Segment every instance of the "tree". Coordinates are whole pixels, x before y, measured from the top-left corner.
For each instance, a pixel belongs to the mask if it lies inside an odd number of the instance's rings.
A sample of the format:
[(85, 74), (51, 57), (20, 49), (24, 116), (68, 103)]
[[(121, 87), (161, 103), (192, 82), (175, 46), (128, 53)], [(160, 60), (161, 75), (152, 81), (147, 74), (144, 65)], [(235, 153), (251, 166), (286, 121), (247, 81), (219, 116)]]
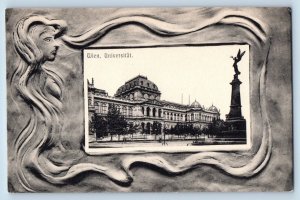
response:
[(155, 134), (155, 141), (157, 136), (157, 135), (161, 133), (161, 124), (159, 122), (155, 121), (154, 120), (152, 127), (152, 133)]
[(201, 134), (203, 134), (209, 136), (209, 131), (208, 127), (205, 127), (201, 129)]
[(94, 121), (93, 122), (94, 128), (96, 135), (96, 141), (99, 137), (100, 138), (107, 136), (107, 121), (104, 117), (100, 116), (98, 116), (95, 112), (94, 118), (93, 116)]
[(166, 135), (170, 133), (170, 129), (169, 129), (165, 126), (163, 129), (164, 134)]
[(141, 131), (141, 127), (139, 125), (131, 123), (128, 124), (127, 133), (130, 134), (131, 134), (131, 138), (133, 138), (133, 134), (138, 132)]
[(95, 115), (96, 114), (92, 115), (90, 120), (89, 121), (89, 134), (91, 134), (95, 133)]
[(212, 123), (209, 125), (208, 129), (208, 133), (212, 136), (221, 136), (223, 131), (226, 129), (225, 122), (223, 120), (219, 119), (213, 119)]
[(118, 141), (120, 138), (121, 133), (122, 135), (126, 133), (127, 131), (127, 126), (128, 124), (124, 117), (120, 114), (120, 112), (116, 106), (117, 105), (111, 104), (109, 104), (108, 113), (106, 118), (107, 120), (107, 129), (108, 131), (111, 135), (111, 141), (113, 136), (114, 135), (118, 135)]
[(195, 133), (194, 134), (194, 129), (193, 124), (186, 124), (185, 128), (185, 132), (192, 135), (193, 137)]
[(225, 124), (224, 120), (219, 119), (217, 120), (216, 121), (216, 131), (217, 129), (216, 134), (216, 136), (221, 137), (223, 136), (223, 131), (227, 130), (227, 128)]

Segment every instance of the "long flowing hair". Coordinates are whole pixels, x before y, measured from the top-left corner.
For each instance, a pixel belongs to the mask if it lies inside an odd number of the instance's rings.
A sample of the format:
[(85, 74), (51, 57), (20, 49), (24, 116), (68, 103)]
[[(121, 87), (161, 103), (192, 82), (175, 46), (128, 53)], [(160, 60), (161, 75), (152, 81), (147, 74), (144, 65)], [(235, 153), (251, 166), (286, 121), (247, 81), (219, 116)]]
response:
[[(28, 191), (36, 191), (32, 181), (28, 176), (26, 169), (39, 175), (48, 182), (54, 184), (67, 184), (70, 179), (83, 172), (88, 171), (92, 171), (104, 174), (114, 181), (120, 184), (128, 184), (133, 180), (129, 169), (133, 163), (145, 163), (153, 165), (166, 171), (171, 174), (177, 174), (188, 170), (198, 165), (204, 164), (213, 165), (233, 176), (249, 177), (257, 173), (265, 166), (269, 159), (271, 152), (271, 134), (269, 128), (268, 118), (263, 116), (266, 126), (263, 131), (263, 137), (261, 145), (254, 157), (250, 160), (248, 164), (244, 164), (239, 167), (232, 166), (224, 161), (224, 154), (217, 152), (202, 152), (188, 157), (176, 166), (174, 166), (164, 159), (156, 156), (152, 157), (136, 156), (126, 160), (122, 164), (123, 171), (91, 163), (63, 164), (59, 165), (50, 160), (42, 153), (47, 149), (57, 146), (63, 151), (64, 149), (60, 143), (60, 137), (62, 117), (61, 98), (48, 98), (54, 95), (40, 87), (40, 83), (45, 78), (49, 78), (53, 80), (53, 84), (57, 85), (60, 91), (63, 87), (63, 80), (58, 73), (45, 67), (44, 64), (43, 54), (32, 39), (30, 34), (32, 27), (39, 25), (50, 26), (54, 28), (56, 32), (56, 37), (61, 37), (63, 44), (73, 49), (81, 49), (97, 41), (103, 36), (113, 29), (124, 25), (133, 24), (138, 25), (153, 32), (158, 35), (167, 36), (176, 36), (195, 32), (217, 24), (229, 24), (241, 27), (256, 37), (256, 41), (252, 44), (257, 45), (261, 48), (268, 45), (268, 39), (265, 32), (260, 23), (247, 16), (224, 13), (219, 13), (208, 21), (204, 21), (197, 26), (188, 29), (147, 16), (133, 16), (117, 18), (96, 26), (82, 34), (77, 36), (70, 36), (66, 34), (67, 26), (65, 22), (61, 20), (52, 19), (39, 15), (31, 15), (20, 20), (16, 25), (13, 34), (13, 40), (15, 49), (20, 57), (17, 67), (11, 79), (11, 86), (23, 100), (31, 111), (31, 113), (28, 121), (15, 140), (15, 153), (16, 173), (20, 183)], [(262, 69), (260, 95), (264, 94), (264, 85), (266, 70), (266, 62), (263, 62), (261, 68)], [(267, 60), (268, 53), (268, 49), (264, 53), (265, 60)], [(265, 104), (263, 97), (260, 103)], [(261, 114), (265, 115), (266, 111)]]
[[(16, 25), (13, 35), (14, 46), (16, 51), (21, 58), (11, 79), (11, 85), (18, 93), (31, 110), (30, 117), (26, 125), (19, 134), (15, 142), (17, 170), (17, 174), (20, 181), (26, 189), (31, 190), (23, 172), (24, 165), (31, 165), (24, 163), (29, 161), (27, 156), (37, 157), (31, 161), (35, 162), (38, 155), (44, 147), (50, 148), (53, 146), (58, 146), (62, 148), (60, 137), (61, 124), (62, 118), (61, 102), (59, 97), (53, 98), (48, 97), (54, 95), (49, 91), (41, 88), (41, 84), (48, 78), (53, 79), (47, 84), (52, 84), (59, 88), (57, 90), (62, 90), (63, 84), (63, 80), (58, 73), (43, 66), (44, 63), (43, 54), (37, 46), (31, 36), (36, 26), (50, 26), (54, 27), (56, 36), (66, 31), (66, 22), (59, 20), (50, 20), (45, 17), (38, 15), (31, 15), (20, 20)], [(38, 130), (39, 134), (36, 134)]]

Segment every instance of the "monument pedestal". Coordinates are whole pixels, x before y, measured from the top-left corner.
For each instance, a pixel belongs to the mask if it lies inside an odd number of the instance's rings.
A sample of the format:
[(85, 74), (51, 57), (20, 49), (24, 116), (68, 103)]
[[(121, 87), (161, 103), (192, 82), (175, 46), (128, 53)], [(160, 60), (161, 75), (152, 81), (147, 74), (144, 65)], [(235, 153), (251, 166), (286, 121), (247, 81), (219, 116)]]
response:
[(227, 128), (227, 130), (223, 132), (223, 133), (225, 137), (236, 138), (246, 138), (246, 121), (242, 115), (241, 108), (240, 88), (240, 84), (242, 83), (238, 78), (238, 77), (237, 73), (236, 75), (235, 73), (233, 81), (230, 83), (232, 86), (231, 101), (230, 110), (229, 114), (226, 115), (226, 119), (225, 124)]

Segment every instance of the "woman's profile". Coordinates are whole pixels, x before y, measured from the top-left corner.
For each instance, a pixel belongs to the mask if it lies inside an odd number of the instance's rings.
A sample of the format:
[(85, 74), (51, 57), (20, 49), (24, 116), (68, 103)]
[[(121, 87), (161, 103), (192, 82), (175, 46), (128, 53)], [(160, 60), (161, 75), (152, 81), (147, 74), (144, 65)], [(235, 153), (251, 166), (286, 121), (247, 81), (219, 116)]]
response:
[(39, 121), (42, 120), (45, 125), (49, 126), (50, 138), (48, 145), (58, 144), (59, 142), (58, 138), (59, 134), (55, 134), (53, 131), (60, 128), (59, 119), (62, 113), (61, 110), (61, 93), (63, 81), (59, 74), (50, 69), (47, 68), (44, 64), (49, 61), (54, 61), (58, 50), (59, 46), (56, 40), (57, 36), (63, 32), (66, 28), (66, 24), (62, 21), (58, 20), (49, 20), (45, 17), (32, 15), (19, 21), (13, 34), (14, 44), (16, 50), (22, 59), (21, 60), (13, 76), (12, 81), (16, 89), (22, 98), (32, 109), (35, 114), (41, 114)]
[[(31, 111), (30, 117), (26, 125), (20, 133), (15, 142), (17, 167), (17, 174), (20, 181), (25, 188), (29, 189), (25, 176), (22, 170), (24, 166), (37, 166), (39, 155), (43, 148), (58, 147), (62, 152), (64, 148), (61, 143), (60, 136), (62, 115), (61, 106), (62, 88), (63, 80), (57, 72), (47, 68), (44, 64), (55, 60), (59, 46), (56, 38), (66, 30), (66, 24), (60, 20), (50, 20), (45, 17), (36, 15), (31, 15), (20, 20), (17, 24), (13, 34), (13, 38), (15, 49), (21, 58), (19, 64), (12, 77), (11, 82), (12, 86), (27, 105)], [(64, 169), (56, 165), (51, 165), (52, 167), (46, 170), (51, 173), (57, 173)]]
[[(54, 61), (58, 52), (59, 46), (58, 40), (74, 49), (80, 49), (87, 46), (87, 41), (90, 43), (96, 41), (102, 34), (101, 29), (104, 33), (107, 29), (100, 26), (100, 29), (96, 29), (92, 34), (89, 33), (79, 38), (66, 36), (62, 39), (67, 29), (66, 23), (62, 20), (50, 19), (41, 15), (31, 15), (21, 19), (16, 25), (13, 34), (13, 40), (15, 49), (19, 56), (20, 60), (11, 79), (11, 88), (16, 91), (12, 96), (20, 96), (22, 101), (30, 110), (29, 118), (25, 126), (18, 135), (15, 141), (15, 152), (16, 174), (22, 186), (28, 191), (34, 191), (36, 187), (28, 176), (28, 169), (36, 174), (40, 176), (48, 182), (54, 184), (64, 184), (68, 180), (85, 171), (92, 171), (104, 174), (117, 182), (123, 182), (127, 183), (131, 180), (126, 173), (120, 172), (116, 173), (114, 170), (92, 163), (75, 163), (77, 158), (73, 158), (59, 162), (49, 159), (49, 155), (44, 155), (45, 150), (50, 151), (54, 149), (63, 157), (67, 153), (61, 141), (61, 134), (63, 118), (62, 107), (62, 98), (63, 80), (59, 74), (45, 65), (48, 62)], [(61, 172), (64, 175), (60, 176)]]

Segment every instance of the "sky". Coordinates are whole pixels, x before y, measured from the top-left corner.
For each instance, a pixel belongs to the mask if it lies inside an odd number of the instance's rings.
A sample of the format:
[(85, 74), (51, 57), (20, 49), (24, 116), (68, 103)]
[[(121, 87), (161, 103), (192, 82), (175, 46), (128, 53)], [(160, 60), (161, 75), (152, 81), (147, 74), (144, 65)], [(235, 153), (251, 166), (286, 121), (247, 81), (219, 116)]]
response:
[[(225, 119), (225, 115), (229, 113), (230, 100), (231, 96), (231, 87), (230, 83), (233, 78), (234, 72), (232, 56), (236, 56), (239, 49), (246, 52), (242, 59), (238, 64), (240, 73), (239, 78), (241, 82), (241, 91), (242, 113), (246, 119), (250, 116), (249, 103), (249, 45), (223, 45), (221, 46), (198, 46), (188, 47), (186, 46), (176, 47), (140, 48), (102, 49), (90, 49), (84, 50), (84, 76), (88, 79), (94, 78), (95, 87), (106, 90), (110, 96), (114, 95), (119, 87), (132, 78), (138, 75), (143, 75), (156, 84), (161, 93), (161, 99), (178, 103), (182, 102), (183, 95), (183, 104), (189, 104), (189, 97), (191, 103), (196, 100), (207, 108), (213, 104), (220, 109), (222, 119)], [(112, 54), (131, 53), (131, 58), (105, 58), (104, 54)], [(92, 53), (98, 58), (87, 58)]]

